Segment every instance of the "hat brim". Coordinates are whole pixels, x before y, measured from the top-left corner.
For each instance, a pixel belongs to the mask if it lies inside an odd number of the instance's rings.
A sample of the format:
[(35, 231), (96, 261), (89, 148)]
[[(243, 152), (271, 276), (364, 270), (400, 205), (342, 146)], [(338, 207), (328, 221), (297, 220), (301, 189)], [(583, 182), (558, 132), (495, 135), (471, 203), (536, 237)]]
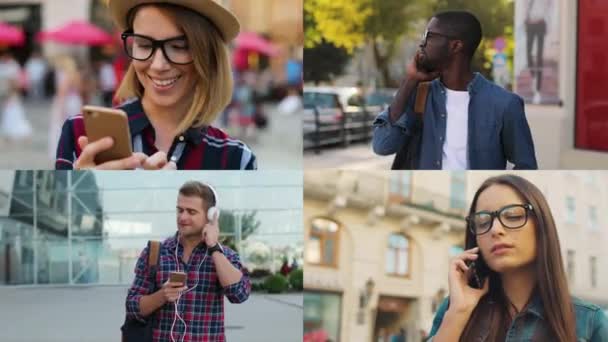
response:
[(122, 31), (128, 29), (127, 16), (130, 10), (137, 6), (145, 4), (173, 4), (188, 8), (209, 19), (219, 30), (225, 42), (230, 42), (239, 34), (240, 28), (240, 23), (234, 14), (214, 0), (109, 0), (108, 5), (111, 15), (115, 22)]

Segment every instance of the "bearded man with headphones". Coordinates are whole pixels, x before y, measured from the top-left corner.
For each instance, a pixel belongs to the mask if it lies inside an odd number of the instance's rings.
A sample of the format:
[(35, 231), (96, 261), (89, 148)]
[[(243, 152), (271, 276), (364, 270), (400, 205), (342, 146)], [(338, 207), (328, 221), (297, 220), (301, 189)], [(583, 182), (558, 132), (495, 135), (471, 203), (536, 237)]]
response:
[(135, 278), (126, 298), (127, 318), (144, 322), (153, 318), (152, 341), (225, 341), (224, 324), (224, 295), (232, 303), (242, 303), (249, 297), (251, 286), (248, 276), (244, 273), (237, 253), (219, 243), (219, 214), (217, 193), (210, 185), (191, 180), (180, 187), (176, 209), (178, 232), (160, 244), (153, 283), (149, 276), (149, 256), (151, 252), (151, 243), (142, 251), (135, 268)]

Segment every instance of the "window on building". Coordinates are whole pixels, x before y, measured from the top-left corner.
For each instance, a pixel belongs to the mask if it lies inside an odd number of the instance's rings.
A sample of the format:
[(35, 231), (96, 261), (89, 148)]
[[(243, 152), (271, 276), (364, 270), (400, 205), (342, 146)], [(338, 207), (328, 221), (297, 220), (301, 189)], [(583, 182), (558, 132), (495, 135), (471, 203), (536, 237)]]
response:
[(406, 202), (410, 199), (411, 195), (411, 187), (412, 175), (411, 171), (401, 171), (397, 172), (391, 172), (389, 180), (389, 201), (393, 203), (402, 203)]
[(592, 229), (597, 229), (598, 225), (597, 208), (596, 206), (592, 205), (589, 208), (589, 228)]
[(312, 220), (309, 241), (308, 239), (306, 250), (306, 259), (308, 263), (329, 266), (337, 266), (338, 247), (339, 237), (339, 224), (332, 220), (325, 218), (316, 218)]
[(566, 196), (566, 222), (572, 224), (576, 223), (576, 208), (575, 201), (574, 197), (570, 196)]
[(591, 256), (590, 259), (590, 268), (591, 286), (592, 288), (596, 288), (597, 286), (597, 259), (595, 256)]
[(409, 272), (409, 240), (404, 234), (390, 234), (388, 242), (388, 246), (386, 254), (386, 273), (390, 275), (401, 276), (407, 276)]
[(450, 207), (456, 209), (465, 209), (466, 203), (466, 175), (464, 171), (451, 171), (451, 180), (450, 203)]
[(574, 283), (575, 277), (575, 251), (571, 250), (567, 250), (567, 274), (568, 280), (571, 284)]

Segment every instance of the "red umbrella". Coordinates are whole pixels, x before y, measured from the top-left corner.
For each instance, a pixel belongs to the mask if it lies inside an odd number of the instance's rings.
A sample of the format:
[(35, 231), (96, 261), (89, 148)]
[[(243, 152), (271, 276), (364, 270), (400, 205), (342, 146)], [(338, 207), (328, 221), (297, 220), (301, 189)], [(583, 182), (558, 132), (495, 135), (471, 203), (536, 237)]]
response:
[(37, 38), (40, 40), (48, 40), (55, 41), (60, 43), (73, 44), (98, 45), (105, 45), (113, 42), (113, 37), (109, 34), (98, 27), (86, 21), (71, 21), (64, 26), (58, 29), (39, 33)]
[(22, 45), (25, 41), (25, 36), (23, 30), (19, 28), (0, 22), (0, 43), (12, 45)]
[(235, 42), (237, 50), (242, 50), (251, 51), (271, 56), (277, 55), (277, 50), (275, 46), (269, 41), (256, 33), (252, 32), (241, 32)]

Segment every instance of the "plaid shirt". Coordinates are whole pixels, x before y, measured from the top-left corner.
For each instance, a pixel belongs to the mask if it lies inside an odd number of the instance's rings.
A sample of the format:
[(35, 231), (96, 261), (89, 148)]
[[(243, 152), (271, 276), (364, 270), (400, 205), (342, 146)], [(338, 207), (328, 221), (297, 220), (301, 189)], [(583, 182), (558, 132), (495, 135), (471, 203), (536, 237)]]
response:
[[(186, 141), (186, 147), (177, 165), (178, 169), (192, 170), (209, 169), (253, 170), (257, 168), (256, 157), (248, 147), (243, 142), (232, 139), (220, 129), (210, 126), (200, 128), (191, 128), (181, 135), (176, 137), (168, 153), (171, 156), (178, 142), (182, 140)], [(79, 136), (86, 136), (83, 118), (80, 114), (68, 118), (63, 126), (56, 155), (55, 169), (73, 170), (73, 164), (82, 152), (77, 143)], [(155, 145), (155, 132), (147, 116), (139, 99), (135, 99), (118, 107), (127, 112), (131, 137), (141, 135), (143, 153), (149, 156), (159, 151)]]
[[(211, 255), (207, 257), (201, 267), (201, 273), (196, 272), (199, 264), (206, 253), (206, 247), (201, 243), (193, 251), (187, 264), (182, 261), (183, 249), (182, 245), (178, 244), (178, 258), (181, 264), (179, 269), (187, 274), (187, 284), (189, 288), (195, 285), (198, 277), (198, 285), (194, 290), (184, 293), (179, 301), (178, 309), (187, 326), (187, 332), (178, 317), (173, 330), (174, 341), (180, 341), (185, 332), (184, 342), (207, 341), (220, 342), (225, 341), (224, 326), (224, 295), (232, 303), (241, 303), (248, 299), (251, 289), (249, 277), (244, 273), (239, 282), (224, 288), (220, 284)], [(143, 317), (139, 315), (140, 309), (139, 304), (141, 296), (150, 294), (150, 283), (147, 276), (149, 244), (142, 252), (135, 267), (135, 279), (127, 295), (126, 304), (127, 317), (145, 321)], [(178, 270), (175, 258), (176, 236), (161, 242), (155, 286), (157, 292), (167, 280), (170, 272)], [(167, 303), (155, 312), (156, 324), (153, 334), (153, 341), (171, 341), (170, 333), (175, 314), (174, 303)], [(225, 257), (238, 269), (243, 270), (238, 255), (232, 250), (223, 246)]]
[[(544, 311), (541, 299), (539, 295), (535, 295), (530, 302), (520, 313), (516, 315), (507, 332), (507, 336), (505, 342), (521, 342), (552, 341), (549, 334), (547, 322), (544, 318)], [(572, 300), (575, 316), (577, 341), (598, 342), (603, 342), (608, 341), (608, 319), (599, 306), (589, 303), (573, 297)], [(446, 298), (439, 307), (435, 316), (429, 337), (426, 341), (431, 342), (436, 334), (443, 320), (445, 314), (449, 306), (449, 298)], [(480, 334), (474, 341), (486, 341), (488, 333), (487, 329), (481, 329)]]

